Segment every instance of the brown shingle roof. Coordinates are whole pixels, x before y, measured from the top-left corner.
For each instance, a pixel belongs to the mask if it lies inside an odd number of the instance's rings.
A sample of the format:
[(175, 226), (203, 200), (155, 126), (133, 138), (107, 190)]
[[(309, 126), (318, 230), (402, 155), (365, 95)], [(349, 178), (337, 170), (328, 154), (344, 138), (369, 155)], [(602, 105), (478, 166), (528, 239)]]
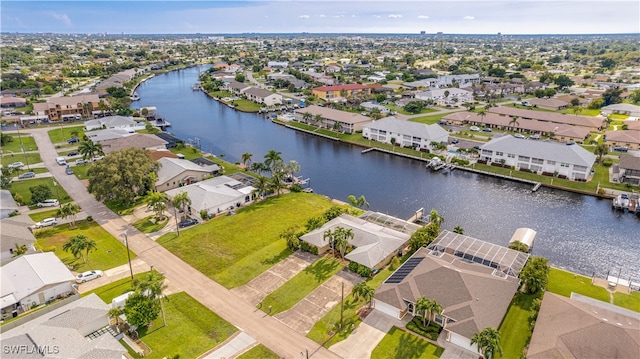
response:
[(145, 149), (152, 148), (167, 144), (167, 141), (163, 140), (158, 137), (154, 135), (144, 134), (135, 134), (130, 136), (113, 139), (106, 140), (101, 142), (103, 148), (103, 152), (107, 154), (126, 148), (132, 148), (132, 147)]
[(586, 127), (592, 129), (597, 129), (602, 127), (605, 119), (601, 117), (600, 118), (594, 117), (570, 115), (557, 113), (531, 110), (527, 110), (511, 107), (501, 106), (499, 107), (493, 107), (488, 110), (488, 112), (509, 116), (514, 116), (525, 119), (531, 119), (562, 124), (567, 124)]
[(637, 157), (628, 155), (624, 155), (619, 157), (619, 167), (621, 168), (640, 171), (640, 157)]
[(316, 105), (312, 105), (303, 109), (297, 109), (293, 112), (303, 114), (307, 112), (314, 116), (319, 114), (324, 118), (335, 121), (349, 124), (364, 123), (372, 121), (371, 117), (364, 116), (360, 114), (337, 110), (329, 108), (321, 107)]

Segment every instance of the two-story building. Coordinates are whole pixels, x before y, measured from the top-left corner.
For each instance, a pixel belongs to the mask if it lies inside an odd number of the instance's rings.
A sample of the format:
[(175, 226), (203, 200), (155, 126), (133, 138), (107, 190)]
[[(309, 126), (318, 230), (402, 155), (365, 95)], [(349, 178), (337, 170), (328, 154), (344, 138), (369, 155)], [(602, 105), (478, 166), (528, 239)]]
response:
[(436, 124), (429, 125), (405, 120), (400, 120), (394, 117), (387, 117), (370, 123), (363, 127), (362, 137), (375, 141), (403, 146), (421, 150), (427, 149), (432, 150), (431, 142), (447, 143), (449, 132)]
[(371, 86), (367, 85), (357, 84), (345, 84), (341, 85), (324, 86), (318, 87), (312, 89), (312, 95), (313, 95), (328, 102), (342, 101), (340, 100), (358, 96), (367, 96), (371, 94)]
[(298, 122), (306, 123), (310, 125), (330, 129), (339, 132), (349, 133), (349, 134), (362, 131), (364, 126), (371, 123), (372, 119), (370, 117), (359, 114), (322, 107), (316, 105), (312, 105), (301, 109), (296, 109), (294, 112), (294, 120)]
[(54, 97), (48, 98), (46, 102), (42, 103), (34, 103), (34, 114), (38, 116), (48, 116), (49, 122), (74, 121), (84, 118), (92, 118), (93, 112), (99, 110), (99, 106), (100, 100), (98, 94), (83, 94), (85, 95), (58, 97)]

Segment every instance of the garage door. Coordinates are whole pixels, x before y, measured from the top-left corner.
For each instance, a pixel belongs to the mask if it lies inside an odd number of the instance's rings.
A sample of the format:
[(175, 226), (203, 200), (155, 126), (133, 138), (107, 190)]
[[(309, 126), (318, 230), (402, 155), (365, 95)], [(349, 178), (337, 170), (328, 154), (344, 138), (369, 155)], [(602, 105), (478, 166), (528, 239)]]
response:
[(386, 303), (379, 301), (376, 299), (374, 299), (374, 305), (375, 309), (396, 319), (399, 319), (399, 309), (396, 308)]
[(460, 347), (468, 350), (473, 352), (477, 352), (477, 349), (475, 345), (470, 345), (470, 340), (467, 338), (455, 333), (451, 332), (450, 338), (450, 342)]

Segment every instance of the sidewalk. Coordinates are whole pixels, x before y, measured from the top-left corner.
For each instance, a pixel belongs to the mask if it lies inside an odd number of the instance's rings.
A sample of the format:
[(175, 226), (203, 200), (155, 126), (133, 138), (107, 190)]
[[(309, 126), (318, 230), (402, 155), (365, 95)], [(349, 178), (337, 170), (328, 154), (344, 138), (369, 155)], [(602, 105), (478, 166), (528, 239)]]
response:
[(213, 351), (198, 358), (207, 359), (227, 359), (235, 357), (256, 344), (257, 343), (255, 339), (243, 331), (239, 331), (239, 332), (224, 343), (213, 349)]

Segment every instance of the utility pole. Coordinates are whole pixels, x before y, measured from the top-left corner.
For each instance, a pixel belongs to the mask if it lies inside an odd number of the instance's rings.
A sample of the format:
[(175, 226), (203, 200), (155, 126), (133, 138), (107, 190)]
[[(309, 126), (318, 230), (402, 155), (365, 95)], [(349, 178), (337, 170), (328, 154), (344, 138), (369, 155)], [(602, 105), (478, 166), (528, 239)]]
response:
[(130, 269), (130, 274), (132, 282), (134, 281), (134, 278), (132, 268), (128, 243), (128, 238), (126, 232), (124, 234), (125, 239), (125, 243), (127, 252), (128, 261)]
[(59, 204), (60, 209), (62, 206), (60, 200), (59, 192), (57, 184), (55, 180), (53, 180), (53, 185), (56, 190), (56, 194)]
[(343, 322), (344, 304), (344, 282), (342, 282), (341, 291), (341, 303), (340, 322), (340, 329), (344, 328), (343, 327)]
[(177, 236), (179, 236), (179, 225), (176, 209), (174, 206), (174, 214), (176, 225)]

